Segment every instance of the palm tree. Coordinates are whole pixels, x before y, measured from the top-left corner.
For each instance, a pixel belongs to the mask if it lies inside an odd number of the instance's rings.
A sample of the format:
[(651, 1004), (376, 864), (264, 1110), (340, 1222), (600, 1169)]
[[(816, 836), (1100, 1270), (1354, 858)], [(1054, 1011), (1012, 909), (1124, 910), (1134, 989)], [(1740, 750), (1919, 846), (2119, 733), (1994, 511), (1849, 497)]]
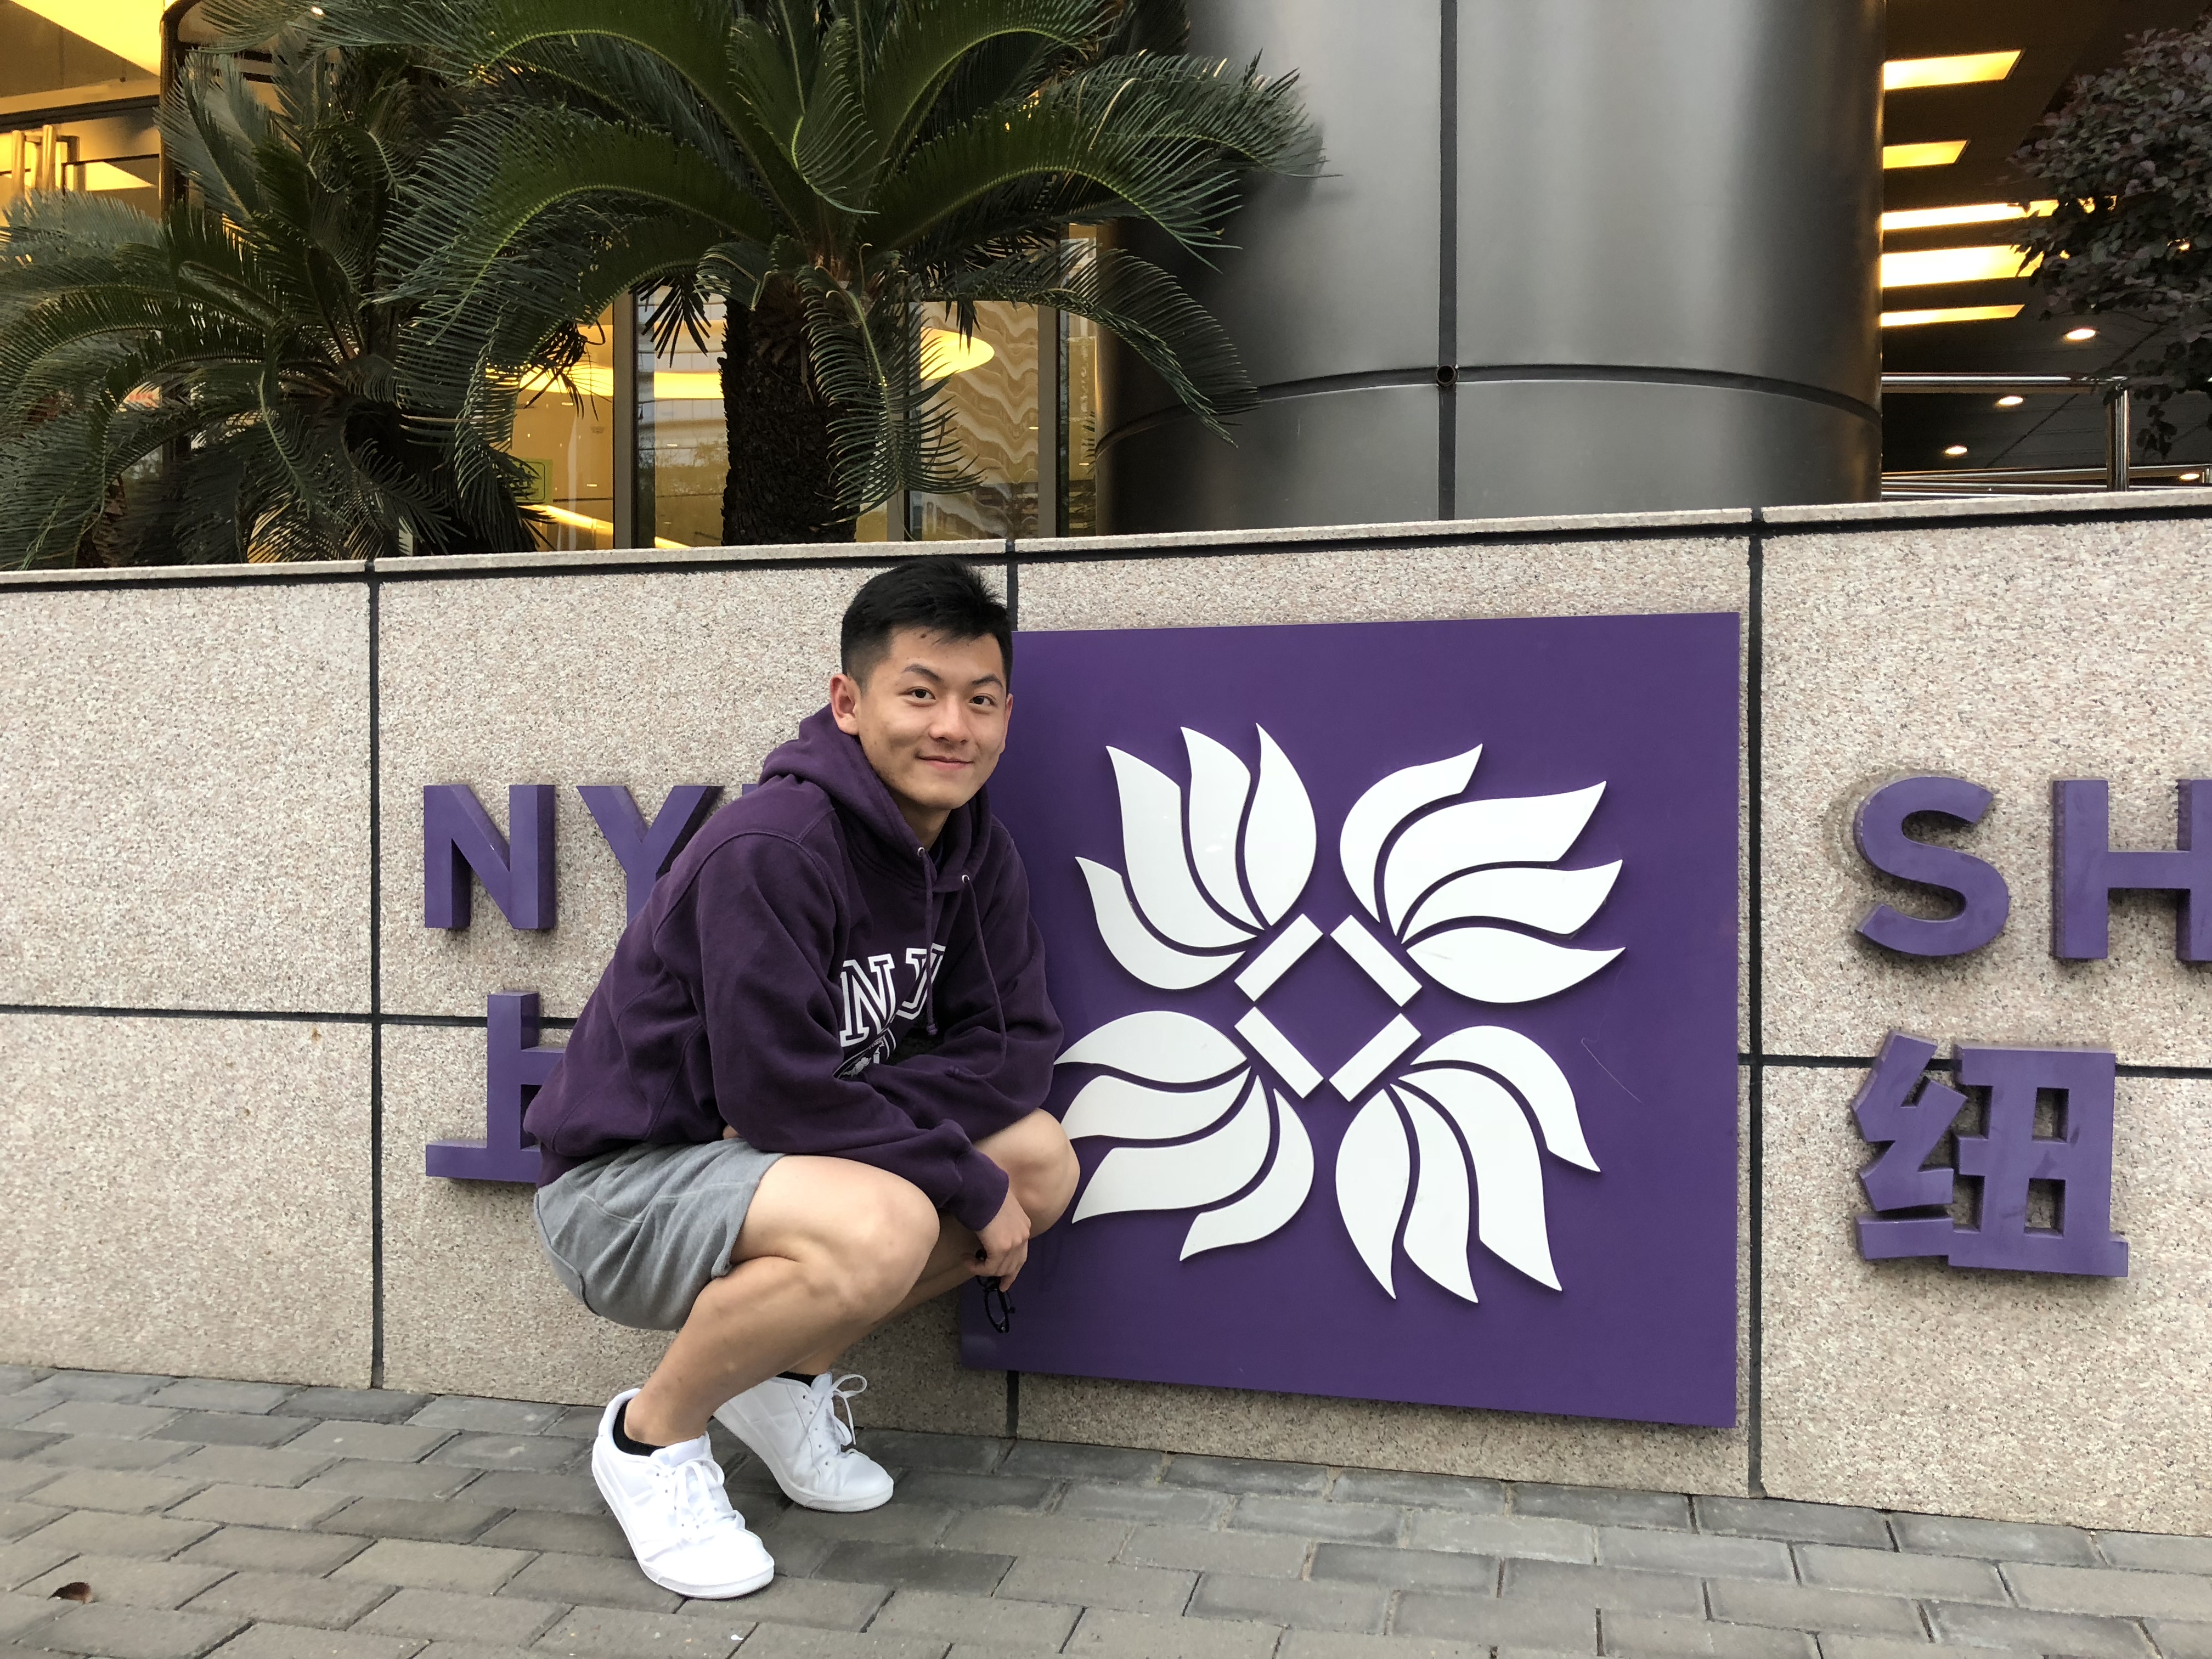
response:
[[(664, 338), (702, 329), (714, 301), (726, 308), (724, 386), (731, 453), (723, 534), (732, 543), (849, 538), (855, 515), (898, 490), (951, 491), (972, 487), (921, 352), (923, 308), (945, 307), (965, 334), (987, 301), (1041, 305), (1091, 319), (1134, 351), (1217, 433), (1254, 392), (1225, 334), (1164, 270), (1132, 252), (1066, 238), (1069, 224), (1139, 220), (1203, 258), (1216, 252), (1246, 171), (1308, 166), (1315, 151), (1291, 81), (1187, 55), (1183, 0), (333, 0), (308, 19), (294, 0), (218, 0), (210, 15), (241, 41), (291, 24), (337, 45), (417, 49), (468, 94), (471, 107), (418, 171), (391, 256), (447, 353), (451, 398), (468, 378), (502, 380), (538, 347), (533, 318), (588, 319), (624, 292), (657, 284), (667, 297), (650, 320)], [(528, 296), (505, 309), (495, 289)]]
[[(191, 190), (158, 219), (91, 194), (45, 193), (15, 202), (0, 234), (0, 563), (159, 562), (372, 556), (401, 550), (499, 550), (530, 545), (530, 523), (515, 502), (524, 473), (500, 451), (512, 422), (514, 386), (481, 385), (441, 404), (423, 398), (411, 308), (380, 286), (399, 179), (455, 118), (453, 100), (409, 53), (391, 49), (340, 55), (283, 36), (274, 47), (265, 102), (231, 57), (195, 62), (182, 76), (162, 121), (167, 155)], [(543, 369), (558, 375), (582, 347), (550, 329)]]

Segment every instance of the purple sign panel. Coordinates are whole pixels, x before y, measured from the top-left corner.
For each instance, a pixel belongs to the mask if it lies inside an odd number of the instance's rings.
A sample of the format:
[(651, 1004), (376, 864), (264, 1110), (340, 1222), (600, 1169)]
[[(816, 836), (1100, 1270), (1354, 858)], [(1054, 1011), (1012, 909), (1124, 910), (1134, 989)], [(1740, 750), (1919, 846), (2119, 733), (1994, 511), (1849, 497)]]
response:
[(1733, 614), (1023, 635), (1012, 742), (992, 797), (1024, 855), (1067, 1039), (1052, 1099), (1081, 1156), (1084, 1177), (1066, 1221), (1036, 1243), (1002, 1334), (969, 1295), (963, 1348), (975, 1366), (1700, 1425), (1735, 1421), (1739, 641)]

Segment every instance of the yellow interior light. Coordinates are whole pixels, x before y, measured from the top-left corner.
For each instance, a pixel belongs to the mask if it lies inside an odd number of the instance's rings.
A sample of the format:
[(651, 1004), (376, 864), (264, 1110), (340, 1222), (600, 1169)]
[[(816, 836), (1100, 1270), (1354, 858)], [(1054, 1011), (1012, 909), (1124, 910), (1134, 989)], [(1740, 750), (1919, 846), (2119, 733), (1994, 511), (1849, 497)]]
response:
[(1881, 151), (1882, 167), (1887, 170), (1949, 165), (1956, 161), (1966, 146), (1966, 140), (1885, 145)]
[(2030, 216), (2045, 216), (2056, 211), (2056, 200), (2033, 202), (2024, 208), (2018, 204), (1992, 203), (1884, 212), (1880, 218), (1880, 228), (1884, 234), (1902, 231), (2010, 222)]
[(994, 348), (978, 336), (963, 339), (957, 331), (932, 327), (921, 331), (921, 375), (925, 380), (936, 380), (981, 367), (992, 361), (995, 355)]
[(162, 0), (17, 0), (23, 9), (152, 73), (160, 72)]
[(2022, 54), (2016, 49), (1971, 54), (1892, 60), (1884, 64), (1883, 83), (1885, 91), (2002, 81), (2008, 76)]
[(1946, 447), (1943, 452), (1947, 457), (1963, 457), (1969, 452), (1965, 445), (1954, 444)]
[(1881, 284), (1885, 289), (1901, 287), (2010, 279), (2021, 276), (2023, 255), (2019, 248), (2001, 244), (1887, 253), (1881, 256)]
[(2082, 326), (2068, 331), (2063, 335), (2063, 339), (2071, 342), (2084, 342), (2095, 337), (2098, 331), (2093, 327)]
[(96, 161), (83, 165), (81, 188), (88, 191), (104, 191), (144, 189), (152, 189), (152, 182), (111, 162)]
[(1906, 327), (1946, 323), (2009, 319), (2017, 316), (2025, 307), (2020, 304), (1893, 311), (1881, 313), (1880, 322), (1882, 328)]
[[(533, 508), (537, 513), (556, 522), (575, 529), (612, 536), (613, 527), (611, 522), (556, 506), (539, 504)], [(656, 536), (653, 544), (656, 549), (671, 550), (686, 549), (690, 544)]]
[(657, 401), (720, 401), (723, 394), (721, 375), (719, 370), (699, 371), (656, 370), (653, 375), (653, 395)]
[[(580, 395), (594, 398), (611, 398), (613, 392), (613, 367), (586, 362), (573, 366), (568, 376)], [(566, 391), (562, 380), (549, 371), (538, 370), (523, 378), (518, 389), (526, 396)]]
[(2024, 397), (2017, 394), (2008, 394), (1996, 398), (1996, 406), (2000, 408), (2013, 408), (2021, 406), (2025, 401)]

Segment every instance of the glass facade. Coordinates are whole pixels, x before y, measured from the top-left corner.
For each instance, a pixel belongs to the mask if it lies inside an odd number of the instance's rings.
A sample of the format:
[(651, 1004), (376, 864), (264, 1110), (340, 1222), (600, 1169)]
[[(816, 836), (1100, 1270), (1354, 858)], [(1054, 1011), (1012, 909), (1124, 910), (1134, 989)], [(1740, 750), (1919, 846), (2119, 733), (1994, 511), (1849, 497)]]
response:
[(115, 192), (119, 198), (152, 212), (157, 204), (159, 154), (156, 117), (161, 38), (160, 5), (127, 6), (90, 0), (37, 0), (30, 5), (0, 0), (0, 167), (6, 173), (4, 196), (9, 200), (29, 189)]
[(951, 416), (950, 430), (969, 465), (983, 480), (972, 490), (958, 495), (915, 495), (908, 503), (908, 539), (921, 540), (997, 538), (1038, 535), (1038, 466), (1042, 403), (1039, 397), (1039, 309), (1034, 307), (990, 303), (977, 306), (974, 333), (963, 337), (950, 313), (924, 318), (924, 370), (942, 369), (940, 401)]
[(726, 331), (725, 308), (720, 301), (710, 304), (699, 338), (678, 330), (665, 350), (654, 343), (651, 322), (659, 295), (641, 300), (635, 359), (638, 544), (666, 547), (714, 546), (722, 542), (722, 497), (728, 454), (720, 371)]
[(534, 482), (528, 499), (543, 511), (546, 546), (561, 550), (611, 549), (620, 544), (615, 517), (615, 410), (619, 391), (615, 363), (613, 315), (611, 312), (586, 332), (587, 355), (572, 374), (577, 396), (547, 379), (527, 384), (517, 412), (510, 452), (530, 469)]

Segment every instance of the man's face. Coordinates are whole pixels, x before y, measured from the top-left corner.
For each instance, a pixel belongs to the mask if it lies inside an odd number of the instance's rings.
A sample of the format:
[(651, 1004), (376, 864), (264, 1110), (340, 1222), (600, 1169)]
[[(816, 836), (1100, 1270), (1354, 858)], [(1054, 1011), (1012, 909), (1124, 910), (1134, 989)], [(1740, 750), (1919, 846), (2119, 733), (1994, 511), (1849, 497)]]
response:
[(990, 636), (956, 641), (920, 629), (896, 629), (885, 654), (869, 667), (863, 679), (840, 672), (831, 678), (831, 712), (841, 729), (859, 738), (864, 752), (924, 846), (933, 844), (950, 814), (972, 799), (992, 775), (1005, 745), (1011, 698), (999, 643)]

